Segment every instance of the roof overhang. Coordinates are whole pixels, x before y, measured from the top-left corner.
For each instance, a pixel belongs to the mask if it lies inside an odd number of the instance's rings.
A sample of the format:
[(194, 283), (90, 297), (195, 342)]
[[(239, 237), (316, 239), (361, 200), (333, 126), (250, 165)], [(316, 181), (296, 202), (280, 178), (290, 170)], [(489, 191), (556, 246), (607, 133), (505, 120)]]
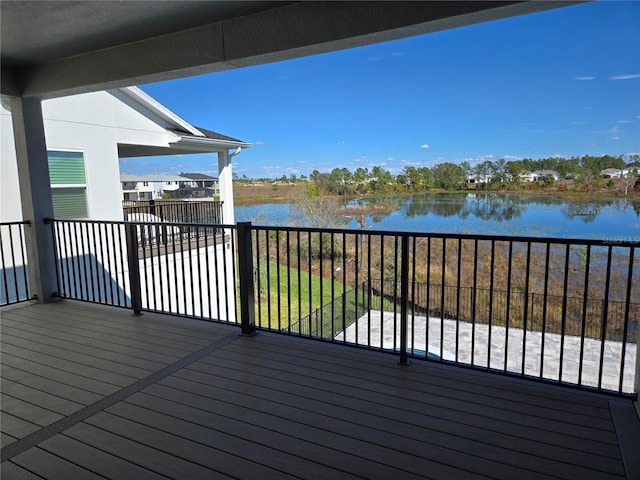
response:
[(313, 1), (282, 2), (260, 1), (102, 1), (16, 1), (0, 1), (1, 94), (8, 96), (30, 96), (46, 98), (117, 88), (278, 61), (432, 32), (565, 6), (580, 2), (568, 1), (355, 1), (335, 2)]
[(239, 148), (248, 148), (253, 145), (247, 142), (220, 140), (186, 135), (182, 136), (174, 134), (168, 133), (172, 138), (166, 147), (142, 145), (118, 144), (118, 155), (123, 158), (130, 157), (159, 156), (171, 155), (221, 152)]

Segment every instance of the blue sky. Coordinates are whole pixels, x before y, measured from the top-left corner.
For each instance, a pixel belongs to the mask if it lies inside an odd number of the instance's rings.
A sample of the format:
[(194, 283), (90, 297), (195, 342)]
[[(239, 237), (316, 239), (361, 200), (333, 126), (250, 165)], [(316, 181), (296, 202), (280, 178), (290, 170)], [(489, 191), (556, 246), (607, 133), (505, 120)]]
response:
[[(271, 64), (140, 86), (143, 90), (192, 124), (255, 144), (234, 159), (234, 173), (252, 178), (308, 175), (315, 169), (325, 173), (336, 167), (350, 168), (381, 166), (396, 174), (406, 165), (431, 167), (437, 163), (491, 160), (583, 155), (640, 153), (640, 1), (604, 1), (579, 5), (374, 45)], [(121, 160), (121, 171), (132, 173), (195, 171), (217, 175), (216, 159), (210, 154)]]

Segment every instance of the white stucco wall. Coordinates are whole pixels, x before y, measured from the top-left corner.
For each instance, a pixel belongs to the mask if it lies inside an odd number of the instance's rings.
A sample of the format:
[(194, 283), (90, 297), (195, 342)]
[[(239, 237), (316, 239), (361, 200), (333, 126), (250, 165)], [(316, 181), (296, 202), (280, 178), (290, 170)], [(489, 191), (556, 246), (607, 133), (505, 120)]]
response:
[[(93, 219), (110, 220), (122, 220), (122, 215), (117, 145), (117, 127), (115, 123), (115, 99), (105, 91), (88, 94), (44, 101), (42, 105), (47, 149), (82, 152), (84, 157), (87, 186), (87, 202), (89, 217)], [(2, 123), (1, 158), (2, 175), (0, 183), (1, 222), (22, 220), (16, 161), (10, 112), (2, 107), (0, 114)]]
[(22, 217), (19, 186), (18, 183), (18, 175), (11, 115), (4, 107), (0, 107), (0, 221), (5, 222), (21, 221)]

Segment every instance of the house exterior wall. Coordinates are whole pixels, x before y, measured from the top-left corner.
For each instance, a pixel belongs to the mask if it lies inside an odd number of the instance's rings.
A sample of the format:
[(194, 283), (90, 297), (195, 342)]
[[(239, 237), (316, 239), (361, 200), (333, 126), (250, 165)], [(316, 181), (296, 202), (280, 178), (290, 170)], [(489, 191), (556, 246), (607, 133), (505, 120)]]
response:
[[(77, 96), (44, 101), (42, 104), (47, 150), (54, 150), (82, 152), (84, 157), (87, 191), (87, 205), (89, 218), (104, 220), (122, 220), (117, 144), (117, 131), (115, 123), (115, 99), (105, 91)], [(11, 117), (10, 112), (3, 107), (0, 111), (2, 139), (1, 146), (2, 159), (1, 164), (2, 177), (0, 181), (0, 220), (4, 222), (22, 220), (22, 212), (15, 206), (20, 205), (20, 195)]]

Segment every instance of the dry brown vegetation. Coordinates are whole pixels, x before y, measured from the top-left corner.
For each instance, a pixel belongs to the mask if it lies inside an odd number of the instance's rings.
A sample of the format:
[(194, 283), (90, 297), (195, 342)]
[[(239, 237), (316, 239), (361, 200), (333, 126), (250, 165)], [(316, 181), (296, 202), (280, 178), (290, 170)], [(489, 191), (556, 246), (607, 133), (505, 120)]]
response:
[[(431, 237), (415, 235), (409, 238), (408, 300), (414, 310), (475, 322), (557, 332), (580, 335), (583, 325), (587, 336), (599, 337), (602, 333), (604, 319), (606, 338), (623, 339), (625, 316), (633, 323), (640, 317), (640, 258), (635, 254), (632, 273), (633, 278), (629, 279), (629, 248), (620, 247), (572, 245), (532, 243)], [(260, 258), (266, 260), (267, 254), (284, 268), (298, 268), (354, 288), (366, 282), (380, 295), (399, 302), (402, 252), (401, 237), (392, 233), (385, 235), (362, 233), (276, 232), (271, 230), (268, 250), (264, 248), (265, 242), (261, 241)], [(627, 298), (630, 302), (626, 311)]]

